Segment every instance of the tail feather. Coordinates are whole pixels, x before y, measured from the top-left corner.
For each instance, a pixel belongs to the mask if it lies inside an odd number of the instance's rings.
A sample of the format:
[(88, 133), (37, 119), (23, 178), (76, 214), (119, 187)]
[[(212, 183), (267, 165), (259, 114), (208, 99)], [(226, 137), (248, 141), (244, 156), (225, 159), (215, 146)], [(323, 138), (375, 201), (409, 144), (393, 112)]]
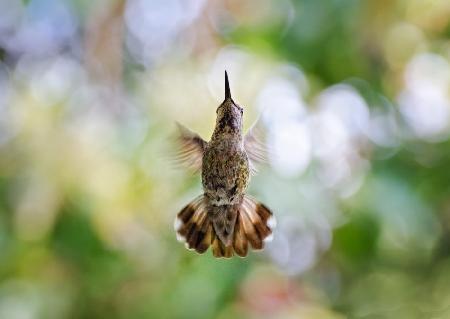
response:
[(229, 258), (233, 256), (234, 255), (233, 250), (233, 246), (225, 246), (225, 244), (220, 240), (218, 236), (216, 236), (213, 241), (212, 246), (213, 256), (217, 258), (223, 257), (225, 258)]
[[(229, 258), (235, 254), (241, 257), (245, 257), (249, 249), (249, 243), (254, 250), (259, 250), (264, 247), (264, 243), (270, 240), (272, 236), (272, 232), (276, 224), (273, 216), (270, 210), (264, 205), (258, 202), (254, 199), (245, 195), (241, 205), (212, 207), (207, 205), (204, 195), (198, 197), (183, 208), (177, 216), (175, 223), (175, 229), (179, 240), (185, 242), (188, 249), (192, 249), (200, 253), (204, 253), (211, 245), (214, 257), (222, 257)], [(218, 228), (217, 224), (222, 222), (225, 224)], [(230, 222), (234, 225), (229, 226)]]
[[(266, 206), (247, 196), (246, 195), (242, 204), (243, 212), (248, 218), (253, 226), (256, 233), (252, 233), (252, 237), (258, 238), (260, 240), (254, 240), (254, 245), (252, 244), (253, 249), (262, 249), (264, 245), (264, 241), (272, 234), (272, 230), (268, 222), (272, 215), (270, 211)], [(253, 231), (251, 228), (247, 230), (251, 232)]]
[(237, 255), (241, 257), (245, 257), (247, 255), (248, 251), (248, 241), (243, 228), (242, 225), (242, 217), (243, 216), (239, 215), (236, 224), (234, 232), (234, 236), (233, 247)]
[(244, 231), (246, 237), (250, 243), (253, 249), (254, 249), (258, 250), (263, 248), (263, 243), (256, 228), (255, 227), (250, 217), (248, 212), (244, 209), (242, 209), (240, 214), (242, 223), (241, 224), (242, 227)]
[(230, 246), (232, 243), (234, 230), (239, 209), (239, 205), (225, 205), (221, 206), (210, 206), (208, 212), (212, 222), (215, 233), (224, 244), (226, 246)]
[(196, 247), (196, 251), (199, 253), (204, 253), (209, 247), (214, 237), (213, 228), (211, 223), (209, 222), (207, 222), (207, 227), (203, 237), (197, 243)]

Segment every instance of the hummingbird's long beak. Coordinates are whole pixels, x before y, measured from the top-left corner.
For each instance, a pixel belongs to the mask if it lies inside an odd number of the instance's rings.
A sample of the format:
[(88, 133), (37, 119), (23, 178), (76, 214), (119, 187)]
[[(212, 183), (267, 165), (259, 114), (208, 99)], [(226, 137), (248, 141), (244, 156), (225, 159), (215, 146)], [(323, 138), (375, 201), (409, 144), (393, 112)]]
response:
[(227, 72), (226, 70), (225, 73), (225, 100), (227, 99), (231, 99), (231, 94), (230, 90), (228, 77)]

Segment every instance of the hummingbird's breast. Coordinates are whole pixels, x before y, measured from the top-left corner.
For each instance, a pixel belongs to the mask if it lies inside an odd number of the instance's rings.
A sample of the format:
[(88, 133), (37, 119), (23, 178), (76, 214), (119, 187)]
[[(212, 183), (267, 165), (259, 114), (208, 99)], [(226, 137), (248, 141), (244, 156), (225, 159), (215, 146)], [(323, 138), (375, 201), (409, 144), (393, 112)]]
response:
[(242, 147), (241, 143), (237, 143), (220, 141), (211, 141), (207, 146), (203, 155), (202, 170), (202, 182), (205, 194), (211, 204), (216, 206), (236, 204), (241, 201), (249, 182), (249, 163), (247, 155)]

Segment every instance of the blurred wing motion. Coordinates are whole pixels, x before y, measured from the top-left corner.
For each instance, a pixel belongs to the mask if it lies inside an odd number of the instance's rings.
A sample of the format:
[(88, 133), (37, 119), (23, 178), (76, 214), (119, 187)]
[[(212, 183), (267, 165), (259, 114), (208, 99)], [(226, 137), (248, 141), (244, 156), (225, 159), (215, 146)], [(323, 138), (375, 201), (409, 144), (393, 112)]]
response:
[(262, 125), (262, 121), (258, 120), (252, 126), (244, 137), (244, 148), (249, 158), (250, 164), (250, 168), (252, 173), (256, 173), (258, 164), (267, 162), (268, 153), (266, 145), (266, 134), (265, 130)]
[[(177, 216), (174, 226), (177, 233), (177, 239), (186, 243), (186, 248), (195, 250), (199, 253), (204, 253), (211, 245), (214, 257), (218, 258), (223, 257), (227, 258), (232, 257), (235, 253), (241, 257), (245, 257), (248, 252), (249, 246), (255, 250), (259, 250), (263, 248), (265, 242), (272, 240), (272, 231), (277, 224), (270, 210), (264, 205), (249, 196), (245, 195), (243, 201), (238, 209), (231, 241), (224, 242), (217, 234), (215, 230), (214, 222), (211, 217), (213, 215), (208, 213), (205, 198), (201, 195), (184, 207)], [(227, 215), (227, 208), (233, 209), (233, 207), (222, 206), (223, 211), (221, 213)]]
[(178, 134), (177, 138), (180, 148), (179, 152), (176, 155), (175, 159), (177, 163), (180, 163), (196, 171), (200, 171), (202, 164), (203, 152), (206, 146), (207, 142), (202, 139), (199, 135), (193, 132), (177, 122), (178, 130)]

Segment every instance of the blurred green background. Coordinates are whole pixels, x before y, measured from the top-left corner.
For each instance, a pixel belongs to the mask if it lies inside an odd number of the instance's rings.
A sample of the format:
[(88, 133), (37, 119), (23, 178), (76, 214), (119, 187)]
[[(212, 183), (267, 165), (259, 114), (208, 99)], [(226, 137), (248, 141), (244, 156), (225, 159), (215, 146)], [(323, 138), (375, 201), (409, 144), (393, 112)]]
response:
[[(446, 0), (226, 0), (131, 0), (127, 1), (49, 0), (0, 0), (0, 319), (71, 318), (331, 318), (421, 318), (450, 319), (450, 2)], [(271, 160), (252, 181), (248, 192), (270, 206), (279, 220), (274, 239), (263, 252), (251, 253), (247, 259), (215, 260), (209, 252), (202, 256), (186, 250), (176, 239), (171, 225), (178, 210), (202, 191), (199, 177), (173, 167), (170, 157), (175, 148), (171, 138), (177, 120), (208, 139), (214, 126), (216, 108), (223, 99), (223, 70), (229, 73), (234, 100), (244, 107), (246, 129), (259, 117), (267, 128)]]

